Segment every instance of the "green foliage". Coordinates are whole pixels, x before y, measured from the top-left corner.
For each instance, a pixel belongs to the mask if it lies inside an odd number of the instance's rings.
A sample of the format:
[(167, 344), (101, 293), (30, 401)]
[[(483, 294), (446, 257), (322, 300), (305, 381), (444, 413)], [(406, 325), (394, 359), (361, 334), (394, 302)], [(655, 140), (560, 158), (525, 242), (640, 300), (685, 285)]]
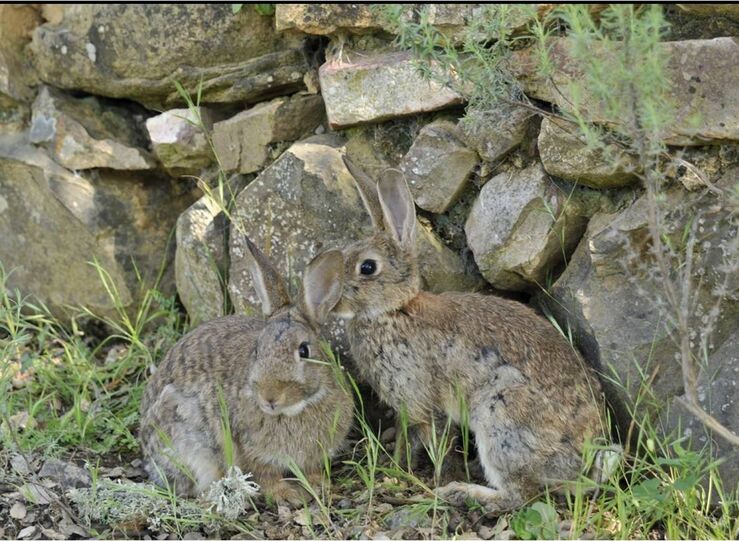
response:
[[(101, 318), (113, 332), (98, 343), (86, 336), (74, 319), (71, 330), (67, 330), (55, 320), (44, 306), (34, 304), (6, 290), (6, 276), (0, 267), (0, 350), (3, 362), (0, 366), (0, 410), (2, 426), (0, 441), (4, 447), (43, 451), (47, 454), (58, 454), (69, 448), (80, 448), (97, 453), (138, 449), (138, 445), (134, 431), (138, 420), (138, 406), (149, 366), (159, 358), (181, 333), (181, 322), (172, 299), (165, 299), (155, 290), (149, 290), (134, 316), (122, 311), (119, 318)], [(109, 276), (98, 266), (101, 279), (110, 287)], [(111, 300), (114, 306), (121, 307), (120, 298)], [(81, 315), (92, 316), (90, 310), (82, 310)], [(116, 295), (115, 288), (109, 287), (109, 294)], [(155, 322), (160, 326), (155, 330), (150, 326)]]
[(217, 394), (219, 405), (221, 429), (223, 442), (224, 460), (225, 465), (229, 469), (234, 466), (234, 442), (231, 429), (229, 409), (222, 388), (219, 384), (217, 390)]
[(266, 16), (270, 16), (274, 15), (275, 11), (275, 4), (271, 3), (258, 3), (253, 6), (255, 10), (259, 15)]
[(517, 512), (511, 520), (511, 526), (513, 530), (519, 538), (524, 540), (543, 539), (556, 539), (558, 536), (558, 518), (556, 510), (549, 504), (544, 502), (539, 501)]
[[(563, 4), (543, 15), (537, 15), (536, 6), (530, 5), (491, 5), (480, 8), (461, 34), (452, 38), (434, 26), (429, 8), (416, 8), (415, 18), (407, 18), (408, 7), (403, 5), (386, 6), (383, 10), (387, 23), (397, 35), (396, 44), (415, 53), (421, 73), (453, 88), (468, 99), (466, 122), (480, 122), (502, 102), (537, 109), (524, 95), (511, 60), (512, 50), (529, 46), (537, 68), (535, 76), (566, 98), (566, 106), (553, 113), (576, 123), (590, 147), (608, 152), (607, 144), (615, 142), (622, 148), (644, 155), (653, 163), (665, 150), (661, 137), (674, 116), (674, 106), (669, 99), (669, 82), (665, 75), (666, 58), (660, 46), (660, 39), (667, 27), (660, 5), (611, 4), (596, 17), (591, 6), (584, 4)], [(558, 82), (552, 79), (557, 65), (552, 50), (555, 38), (564, 35), (568, 38), (573, 71), (582, 73), (582, 78), (568, 78), (565, 88), (557, 88)], [(540, 108), (541, 114), (553, 114)], [(605, 159), (618, 160), (612, 154)]]
[[(569, 51), (576, 66), (583, 74), (582, 80), (570, 80), (566, 93), (571, 101), (563, 110), (563, 114), (576, 122), (589, 145), (608, 153), (606, 145), (613, 137), (641, 160), (643, 166), (656, 165), (658, 157), (666, 150), (663, 140), (664, 133), (674, 117), (675, 107), (669, 97), (670, 84), (665, 71), (667, 59), (661, 44), (661, 39), (667, 27), (660, 5), (651, 4), (638, 8), (631, 4), (612, 4), (600, 14), (597, 22), (586, 5), (562, 5), (555, 13), (569, 28), (568, 39), (572, 45)], [(604, 131), (598, 124), (609, 126), (620, 135), (613, 136)], [(605, 155), (606, 160), (617, 161), (617, 157)]]
[(456, 39), (439, 30), (432, 22), (430, 9), (424, 7), (414, 8), (416, 17), (412, 21), (406, 16), (408, 5), (396, 4), (385, 7), (383, 11), (388, 25), (396, 35), (396, 43), (402, 48), (413, 51), (419, 61), (417, 65), (423, 75), (449, 86), (468, 99), (468, 111), (479, 111), (483, 114), (502, 99), (506, 101), (524, 99), (520, 86), (507, 67), (507, 60), (513, 45), (522, 38), (513, 34), (514, 28), (512, 22), (530, 17), (536, 11), (533, 5), (516, 5), (502, 4), (481, 6), (461, 37)]
[[(205, 137), (216, 164), (216, 176), (215, 181), (210, 183), (199, 177), (195, 177), (199, 187), (214, 209), (218, 209), (235, 228), (239, 233), (244, 234), (243, 225), (238, 221), (233, 221), (231, 212), (234, 207), (237, 195), (234, 190), (234, 185), (230, 182), (224, 169), (212, 139), (212, 134), (208, 129), (202, 119), (200, 108), (200, 104), (202, 93), (202, 80), (194, 90), (194, 97), (176, 80), (175, 87), (180, 97), (187, 105), (189, 117), (181, 117), (187, 122), (197, 128)], [(212, 264), (213, 271), (217, 274), (222, 293), (223, 303), (223, 314), (228, 314), (233, 312), (228, 291), (228, 275), (219, 269), (214, 260)], [(224, 247), (227, 251), (229, 247)]]

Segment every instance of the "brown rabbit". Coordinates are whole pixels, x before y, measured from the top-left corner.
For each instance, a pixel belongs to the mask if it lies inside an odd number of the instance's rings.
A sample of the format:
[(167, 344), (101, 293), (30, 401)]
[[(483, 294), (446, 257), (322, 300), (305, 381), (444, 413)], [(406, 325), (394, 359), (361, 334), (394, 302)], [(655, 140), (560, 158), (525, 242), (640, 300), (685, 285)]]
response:
[(547, 321), (523, 304), (489, 295), (451, 292), (436, 294), (421, 291), (415, 244), (416, 217), (412, 196), (400, 172), (390, 171), (376, 184), (345, 158), (374, 224), (375, 235), (344, 248), (344, 291), (335, 313), (349, 319), (348, 330), (351, 352), (361, 376), (371, 384), (382, 400), (397, 410), (406, 409), (410, 422), (420, 430), (420, 435), (429, 443), (433, 420), (446, 416), (459, 423), (463, 415), (459, 404), (466, 404), (469, 426), (474, 435), (488, 487), (456, 482), (439, 489), (439, 495), (456, 504), (469, 497), (484, 503), (491, 512), (517, 508), (547, 485), (574, 479), (581, 472), (584, 441), (603, 437), (601, 383), (572, 347)]
[(343, 443), (353, 421), (353, 398), (342, 377), (329, 362), (320, 361), (317, 327), (339, 300), (342, 286), (339, 251), (328, 251), (316, 257), (305, 270), (301, 297), (291, 304), (284, 282), (264, 255), (247, 238), (246, 246), (251, 254), (250, 268), (266, 320), (237, 315), (223, 317), (203, 324), (182, 338), (168, 353), (147, 385), (141, 405), (140, 437), (146, 458), (146, 468), (151, 478), (161, 483), (165, 476), (179, 494), (196, 496), (226, 473), (222, 404), (226, 406), (232, 436), (234, 464), (252, 474), (265, 493), (279, 502), (298, 504), (305, 495), (298, 486), (283, 479), (290, 471), (290, 462), (297, 464), (312, 482), (319, 481), (324, 451), (332, 457)]

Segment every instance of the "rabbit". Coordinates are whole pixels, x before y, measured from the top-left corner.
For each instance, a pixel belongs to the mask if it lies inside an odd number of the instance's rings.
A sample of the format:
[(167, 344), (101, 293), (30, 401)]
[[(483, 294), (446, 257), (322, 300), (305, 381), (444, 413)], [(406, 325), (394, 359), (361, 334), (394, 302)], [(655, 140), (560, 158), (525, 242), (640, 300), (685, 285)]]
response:
[[(373, 222), (374, 234), (342, 249), (344, 281), (342, 296), (332, 313), (347, 319), (350, 350), (360, 376), (374, 388), (380, 399), (397, 411), (404, 410), (426, 446), (430, 445), (432, 428), (441, 417), (460, 423), (463, 419), (462, 404), (466, 404), (466, 421), (475, 438), (479, 459), (488, 486), (456, 482), (437, 488), (438, 494), (451, 503), (461, 503), (468, 498), (478, 500), (491, 512), (502, 512), (520, 507), (544, 487), (575, 479), (582, 469), (582, 455), (586, 438), (594, 441), (604, 435), (604, 403), (599, 378), (551, 324), (524, 304), (490, 295), (453, 292), (434, 294), (422, 291), (415, 245), (416, 219), (413, 199), (402, 173), (390, 169), (376, 184), (348, 159), (344, 159)], [(601, 480), (614, 467), (613, 455), (603, 455), (590, 473)], [(620, 451), (618, 445), (608, 448), (616, 456)]]
[(283, 479), (290, 471), (291, 460), (301, 468), (311, 483), (319, 482), (324, 452), (333, 457), (340, 449), (353, 422), (353, 397), (341, 374), (330, 362), (318, 361), (320, 354), (317, 329), (340, 298), (342, 279), (337, 262), (342, 260), (339, 251), (327, 251), (314, 258), (305, 269), (301, 294), (291, 304), (285, 283), (267, 259), (247, 238), (246, 246), (251, 255), (249, 265), (266, 320), (237, 315), (222, 317), (203, 324), (179, 340), (169, 351), (148, 383), (141, 404), (140, 439), (146, 460), (145, 468), (153, 482), (173, 484), (179, 495), (197, 496), (226, 473), (222, 406), (227, 408), (233, 444), (233, 464), (252, 474), (264, 493), (279, 503), (298, 506), (307, 494), (300, 487)]

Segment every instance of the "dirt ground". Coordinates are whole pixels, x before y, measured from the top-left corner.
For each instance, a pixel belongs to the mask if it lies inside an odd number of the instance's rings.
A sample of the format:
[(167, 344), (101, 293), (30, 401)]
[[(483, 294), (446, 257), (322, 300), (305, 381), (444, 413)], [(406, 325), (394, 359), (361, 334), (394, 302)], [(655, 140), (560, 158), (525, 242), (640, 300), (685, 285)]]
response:
[[(211, 538), (255, 539), (344, 538), (371, 539), (422, 539), (455, 537), (462, 539), (513, 538), (506, 517), (489, 517), (480, 509), (455, 509), (438, 502), (434, 505), (433, 496), (405, 480), (379, 475), (371, 495), (350, 466), (335, 462), (328, 506), (313, 501), (302, 508), (293, 509), (268, 503), (258, 496), (236, 520), (228, 520), (208, 510), (212, 504), (185, 499), (172, 499), (155, 491), (147, 481), (140, 457), (126, 456), (47, 458), (37, 455), (3, 452), (0, 456), (0, 538), (33, 539), (84, 539), (93, 538), (188, 539)], [(431, 484), (430, 473), (423, 466), (417, 477)]]

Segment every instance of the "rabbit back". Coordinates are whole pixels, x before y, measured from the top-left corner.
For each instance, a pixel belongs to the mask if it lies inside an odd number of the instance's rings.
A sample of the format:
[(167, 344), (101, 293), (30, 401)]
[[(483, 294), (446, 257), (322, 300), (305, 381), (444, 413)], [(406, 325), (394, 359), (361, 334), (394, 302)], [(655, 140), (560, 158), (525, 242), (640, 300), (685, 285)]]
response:
[[(581, 455), (585, 438), (601, 434), (601, 388), (598, 380), (582, 359), (549, 323), (529, 308), (516, 302), (480, 294), (445, 293), (437, 295), (421, 292), (400, 310), (365, 319), (351, 320), (349, 327), (350, 344), (362, 376), (368, 380), (382, 400), (398, 411), (407, 410), (411, 422), (421, 424), (442, 413), (459, 422), (466, 415), (477, 442), (479, 454), (489, 482), (535, 490), (551, 479), (570, 479), (576, 476), (581, 466)], [(484, 455), (490, 459), (486, 468)], [(462, 404), (468, 409), (463, 415)]]

